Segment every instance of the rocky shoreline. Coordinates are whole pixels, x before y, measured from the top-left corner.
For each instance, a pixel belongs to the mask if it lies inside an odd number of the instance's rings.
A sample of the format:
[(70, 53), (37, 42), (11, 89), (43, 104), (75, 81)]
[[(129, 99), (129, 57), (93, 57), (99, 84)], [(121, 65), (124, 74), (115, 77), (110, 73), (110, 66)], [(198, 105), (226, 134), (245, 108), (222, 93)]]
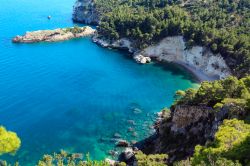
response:
[(182, 36), (167, 37), (162, 40), (158, 43), (141, 50), (138, 49), (133, 46), (133, 42), (128, 39), (124, 38), (115, 41), (111, 41), (107, 40), (103, 37), (101, 37), (96, 33), (92, 39), (94, 43), (95, 43), (103, 47), (126, 50), (131, 53), (133, 58), (136, 62), (141, 64), (150, 63), (152, 58), (158, 61), (169, 62), (177, 64), (182, 66), (188, 70), (196, 76), (197, 80), (201, 82), (202, 81), (211, 81), (225, 78), (231, 75), (230, 69), (223, 58), (220, 54), (214, 54), (208, 49), (204, 47), (199, 46), (195, 46), (189, 49), (186, 49), (185, 42)]
[(53, 42), (69, 40), (75, 38), (79, 38), (89, 36), (95, 35), (94, 34), (96, 30), (88, 26), (84, 26), (86, 27), (76, 27), (64, 28), (60, 28), (52, 30), (41, 30), (30, 32), (26, 32), (25, 35), (21, 36), (18, 35), (12, 39), (12, 42), (15, 43), (27, 43), (46, 42)]

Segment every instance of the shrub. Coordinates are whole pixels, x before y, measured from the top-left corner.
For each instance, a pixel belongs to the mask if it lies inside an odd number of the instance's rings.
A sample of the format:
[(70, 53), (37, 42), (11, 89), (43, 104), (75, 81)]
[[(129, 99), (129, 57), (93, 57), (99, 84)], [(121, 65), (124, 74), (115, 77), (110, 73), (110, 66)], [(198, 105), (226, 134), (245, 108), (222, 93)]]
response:
[(8, 131), (2, 126), (0, 126), (0, 155), (6, 153), (13, 153), (17, 151), (20, 147), (21, 145), (21, 141), (17, 135), (16, 133), (9, 131)]

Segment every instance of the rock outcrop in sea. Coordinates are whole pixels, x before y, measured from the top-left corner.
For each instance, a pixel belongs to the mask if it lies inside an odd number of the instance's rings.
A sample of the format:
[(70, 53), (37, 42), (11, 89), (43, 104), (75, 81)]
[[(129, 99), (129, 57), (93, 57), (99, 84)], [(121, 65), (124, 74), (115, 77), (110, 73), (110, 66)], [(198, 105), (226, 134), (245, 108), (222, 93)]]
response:
[(94, 6), (94, 0), (77, 0), (74, 5), (73, 8), (73, 12), (72, 17), (73, 21), (88, 24), (98, 24), (100, 19), (99, 16), (98, 12), (97, 12), (95, 7)]
[(146, 64), (146, 63), (150, 63), (151, 62), (151, 58), (150, 57), (146, 57), (140, 54), (137, 54), (133, 56), (133, 57), (137, 63)]
[(94, 35), (95, 31), (95, 30), (88, 26), (84, 27), (79, 27), (65, 28), (61, 28), (53, 30), (42, 30), (30, 32), (26, 32), (26, 34), (22, 36), (17, 36), (12, 39), (12, 42), (17, 43), (26, 43), (45, 42), (51, 42), (62, 41), (71, 39), (76, 38), (80, 38), (82, 37)]

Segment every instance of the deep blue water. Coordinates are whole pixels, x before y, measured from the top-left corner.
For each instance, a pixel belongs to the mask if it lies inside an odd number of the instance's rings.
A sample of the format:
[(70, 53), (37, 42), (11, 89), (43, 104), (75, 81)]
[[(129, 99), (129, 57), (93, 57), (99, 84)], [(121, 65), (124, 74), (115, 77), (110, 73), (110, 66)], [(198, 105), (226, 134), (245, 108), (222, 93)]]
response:
[[(22, 140), (22, 146), (15, 156), (5, 155), (0, 157), (13, 161), (19, 160), (25, 166), (41, 158), (43, 154), (56, 152), (62, 149), (72, 152), (90, 152), (93, 159), (102, 159), (107, 156), (108, 151), (114, 149), (114, 142), (108, 141), (116, 133), (120, 133), (125, 140), (139, 140), (149, 135), (151, 131), (150, 126), (154, 117), (154, 113), (160, 111), (163, 107), (170, 106), (173, 101), (173, 95), (176, 90), (196, 86), (193, 76), (181, 68), (168, 64), (163, 65), (154, 63), (147, 65), (138, 65), (125, 53), (102, 48), (91, 42), (90, 38), (80, 39), (56, 43), (12, 44), (11, 37), (29, 30), (50, 29), (72, 26), (71, 15), (74, 0), (44, 0), (40, 1), (22, 0), (6, 0), (1, 2), (0, 9), (0, 125), (4, 125), (8, 129), (16, 132)], [(142, 113), (134, 114), (130, 107), (136, 107), (141, 109)], [(136, 133), (128, 132), (128, 127), (133, 127)], [(127, 120), (134, 120), (136, 125), (129, 124)], [(48, 15), (52, 16), (51, 20), (46, 19)]]

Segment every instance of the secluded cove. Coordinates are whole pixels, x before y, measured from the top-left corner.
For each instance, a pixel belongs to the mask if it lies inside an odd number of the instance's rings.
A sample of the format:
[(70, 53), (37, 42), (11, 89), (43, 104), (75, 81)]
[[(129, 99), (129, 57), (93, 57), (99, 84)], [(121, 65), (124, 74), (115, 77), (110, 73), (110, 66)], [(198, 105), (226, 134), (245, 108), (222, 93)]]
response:
[[(50, 153), (63, 149), (72, 152), (90, 153), (93, 158), (102, 159), (109, 155), (109, 151), (115, 149), (112, 139), (116, 133), (128, 141), (139, 140), (149, 135), (152, 130), (151, 125), (154, 120), (156, 113), (166, 106), (170, 106), (173, 101), (174, 92), (179, 89), (186, 89), (197, 85), (193, 76), (185, 70), (174, 65), (155, 63), (144, 65), (137, 64), (125, 53), (100, 47), (91, 42), (90, 38), (77, 39), (58, 43), (12, 44), (10, 39), (17, 34), (22, 34), (27, 31), (73, 26), (71, 19), (73, 0), (67, 1), (56, 0), (50, 1), (46, 0), (33, 2), (26, 0), (21, 1), (15, 0), (1, 3), (0, 12), (0, 87), (0, 125), (4, 125), (9, 129), (18, 133), (22, 141), (22, 146), (15, 156), (7, 155), (1, 157), (13, 161), (18, 160), (26, 165), (38, 160), (43, 154)], [(47, 15), (52, 15), (51, 21), (47, 19)], [(134, 108), (140, 109), (139, 113)], [(16, 12), (10, 12), (10, 8)]]

